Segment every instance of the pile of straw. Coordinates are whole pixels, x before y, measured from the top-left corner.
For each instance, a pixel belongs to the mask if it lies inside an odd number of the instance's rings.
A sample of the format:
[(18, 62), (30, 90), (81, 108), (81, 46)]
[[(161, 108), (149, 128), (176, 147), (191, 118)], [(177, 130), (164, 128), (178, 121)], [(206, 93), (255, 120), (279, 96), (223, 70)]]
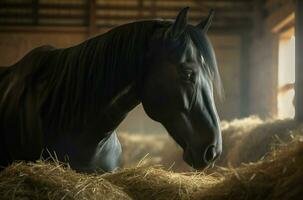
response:
[(301, 128), (292, 120), (269, 120), (252, 129), (243, 133), (242, 136), (237, 138), (237, 141), (234, 146), (229, 149), (225, 158), (227, 161), (227, 165), (238, 166), (242, 163), (252, 162), (256, 161), (260, 159), (276, 145), (278, 144), (290, 142), (294, 136), (298, 135), (302, 135), (302, 132), (294, 131)]
[[(183, 199), (217, 200), (226, 199), (242, 200), (259, 199), (271, 200), (289, 199), (301, 199), (303, 195), (303, 127), (289, 120), (277, 121), (262, 121), (257, 118), (249, 118), (222, 124), (225, 149), (229, 150), (224, 156), (234, 164), (238, 164), (237, 168), (230, 167), (226, 168), (218, 167), (200, 172), (175, 173), (166, 166), (162, 167), (153, 165), (154, 163), (158, 164), (162, 162), (167, 164), (176, 160), (181, 163), (181, 151), (168, 136), (144, 136), (128, 137), (124, 140), (123, 145), (127, 141), (134, 144), (135, 148), (125, 152), (130, 155), (134, 152), (134, 158), (129, 157), (135, 165), (129, 168), (122, 168), (113, 173), (99, 174), (85, 174), (77, 173), (70, 169), (68, 165), (57, 162), (38, 161), (34, 163), (17, 162), (0, 172), (0, 199), (69, 199), (73, 200), (92, 199), (123, 199), (145, 200), (154, 199), (160, 200)], [(137, 157), (144, 157), (143, 149), (147, 149), (155, 156), (154, 160), (136, 162)], [(239, 164), (246, 160), (247, 164)], [(158, 137), (155, 144), (154, 137)], [(168, 138), (163, 141), (163, 137)], [(169, 150), (173, 148), (177, 151)]]
[(70, 169), (68, 167), (57, 162), (53, 163), (49, 163), (41, 161), (34, 163), (29, 163), (27, 164), (23, 162), (13, 164), (0, 172), (0, 199), (3, 200), (44, 200), (48, 199), (52, 200), (65, 199), (71, 200), (77, 199), (81, 200), (90, 199), (131, 199), (122, 189), (99, 176), (95, 175), (89, 175), (77, 173)]
[(226, 199), (243, 200), (241, 199), (250, 200), (260, 199), (265, 200), (286, 200), (301, 199), (303, 195), (303, 143), (302, 138), (300, 140), (291, 142), (287, 145), (280, 146), (278, 149), (273, 151), (264, 159), (254, 163), (247, 164), (235, 169), (230, 168), (228, 169), (221, 169), (224, 179), (219, 183), (205, 192), (201, 190), (194, 195), (194, 199), (222, 200)]
[(227, 166), (227, 163), (228, 165), (230, 161), (229, 155), (232, 150), (233, 149), (239, 145), (239, 142), (241, 142), (242, 138), (246, 137), (253, 129), (265, 123), (267, 123), (266, 122), (255, 116), (245, 118), (241, 119), (236, 119), (230, 122), (225, 121), (221, 122), (222, 134), (222, 140), (223, 150), (219, 160), (215, 163), (222, 166)]
[(76, 173), (67, 167), (59, 164), (51, 164), (40, 162), (35, 164), (15, 163), (0, 173), (0, 195), (1, 199), (111, 199), (131, 199), (146, 200), (155, 199), (159, 200), (184, 199), (204, 199), (211, 200), (232, 199), (236, 200), (265, 199), (277, 200), (284, 199), (300, 199), (303, 195), (303, 140), (297, 139), (286, 145), (282, 145), (270, 153), (266, 158), (255, 163), (244, 165), (238, 168), (223, 168), (209, 169), (204, 172), (176, 173), (164, 170), (159, 167), (146, 167), (142, 166), (131, 168), (118, 170), (117, 172), (100, 175), (88, 175)]

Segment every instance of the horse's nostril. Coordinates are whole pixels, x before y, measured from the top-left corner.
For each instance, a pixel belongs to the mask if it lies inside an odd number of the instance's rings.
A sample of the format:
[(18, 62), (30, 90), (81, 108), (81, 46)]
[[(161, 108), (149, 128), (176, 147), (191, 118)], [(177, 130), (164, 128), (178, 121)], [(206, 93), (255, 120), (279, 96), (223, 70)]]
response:
[(216, 150), (214, 145), (210, 145), (206, 150), (204, 154), (204, 161), (207, 163), (211, 162), (212, 161), (213, 161), (216, 156)]

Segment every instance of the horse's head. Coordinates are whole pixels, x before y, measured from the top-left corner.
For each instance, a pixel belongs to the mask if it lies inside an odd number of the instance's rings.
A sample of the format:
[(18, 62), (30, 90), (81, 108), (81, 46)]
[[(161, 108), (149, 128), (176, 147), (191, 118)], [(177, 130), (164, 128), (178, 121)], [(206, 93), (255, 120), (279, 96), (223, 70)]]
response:
[(207, 37), (206, 33), (212, 19), (213, 13), (212, 11), (207, 19), (196, 26), (187, 25), (187, 14), (188, 8), (184, 8), (178, 15), (174, 23), (164, 25), (154, 33), (149, 46), (149, 50), (146, 60), (147, 69), (142, 87), (142, 103), (147, 114), (153, 119), (163, 124), (175, 141), (183, 148), (184, 152), (183, 159), (190, 165), (196, 169), (201, 169), (212, 163), (220, 155), (222, 148), (221, 134), (219, 120), (214, 102), (213, 91), (213, 82), (220, 82), (216, 61), (213, 49), (211, 44)]

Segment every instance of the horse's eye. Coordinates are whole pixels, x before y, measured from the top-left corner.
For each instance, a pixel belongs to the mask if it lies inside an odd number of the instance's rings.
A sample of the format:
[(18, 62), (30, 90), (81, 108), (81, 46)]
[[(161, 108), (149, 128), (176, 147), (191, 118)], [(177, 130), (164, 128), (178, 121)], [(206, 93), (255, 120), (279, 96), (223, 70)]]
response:
[(182, 77), (184, 80), (188, 81), (192, 81), (193, 79), (193, 72), (189, 70), (185, 71), (184, 70)]
[(192, 76), (192, 73), (187, 73), (186, 75), (186, 79), (190, 80)]

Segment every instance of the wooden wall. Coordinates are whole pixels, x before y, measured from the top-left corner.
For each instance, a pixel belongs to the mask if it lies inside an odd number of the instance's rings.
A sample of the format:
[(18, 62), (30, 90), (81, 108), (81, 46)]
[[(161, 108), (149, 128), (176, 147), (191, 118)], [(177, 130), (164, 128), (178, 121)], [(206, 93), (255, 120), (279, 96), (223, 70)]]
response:
[(43, 45), (47, 45), (47, 44), (55, 46), (59, 48), (67, 47), (75, 45), (84, 40), (88, 38), (87, 37), (86, 33), (72, 32), (51, 32), (45, 31), (43, 32), (0, 32), (0, 66), (8, 66), (13, 64), (16, 62), (32, 49), (36, 47)]
[(256, 17), (254, 23), (254, 30), (252, 43), (250, 51), (250, 95), (249, 93), (250, 106), (249, 113), (256, 114), (262, 117), (276, 116), (277, 112), (277, 107), (278, 67), (279, 37), (284, 34), (285, 31), (293, 27), (294, 21), (294, 1), (286, 0), (269, 0), (265, 1), (257, 0), (256, 2), (255, 13)]
[(120, 24), (138, 20), (157, 18), (174, 18), (177, 12), (188, 5), (191, 9), (189, 15), (190, 21), (194, 23), (200, 22), (201, 18), (206, 17), (210, 9), (215, 9), (217, 13), (214, 22), (213, 29), (228, 31), (234, 29), (245, 29), (251, 27), (251, 22), (252, 0), (221, 0), (217, 1), (211, 0), (157, 0), (17, 0), (2, 0), (0, 3), (0, 25), (12, 26), (16, 25), (21, 26), (48, 26), (69, 27), (73, 26), (84, 27), (90, 26), (93, 30), (96, 28), (106, 30)]

